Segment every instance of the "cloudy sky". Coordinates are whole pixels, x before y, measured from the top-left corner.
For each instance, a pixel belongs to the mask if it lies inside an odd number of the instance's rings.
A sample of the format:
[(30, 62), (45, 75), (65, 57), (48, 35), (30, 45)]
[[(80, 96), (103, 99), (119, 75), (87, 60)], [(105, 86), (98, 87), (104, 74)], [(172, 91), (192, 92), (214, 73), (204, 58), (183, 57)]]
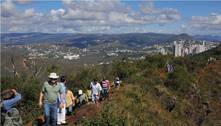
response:
[(182, 33), (186, 33), (194, 35), (198, 34), (221, 35), (221, 1), (212, 2), (204, 1), (193, 1), (189, 0), (185, 2), (167, 1), (163, 0), (159, 1), (135, 0), (46, 0), (1, 0), (1, 32), (19, 32), (17, 33), (26, 32), (62, 33), (134, 33), (142, 33), (146, 32), (165, 33), (173, 33), (177, 34)]

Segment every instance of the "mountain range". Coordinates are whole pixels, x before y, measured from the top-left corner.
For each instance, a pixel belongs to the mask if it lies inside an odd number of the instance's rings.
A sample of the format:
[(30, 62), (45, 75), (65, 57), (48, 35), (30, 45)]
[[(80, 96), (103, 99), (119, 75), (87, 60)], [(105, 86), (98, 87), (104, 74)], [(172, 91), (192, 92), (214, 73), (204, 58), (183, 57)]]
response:
[(221, 36), (201, 35), (197, 35), (193, 36), (186, 34), (185, 33), (176, 35), (177, 34), (171, 34), (149, 33), (138, 33), (116, 34), (83, 34), (61, 33), (1, 33), (1, 43), (4, 44), (21, 44), (42, 43), (58, 43), (67, 44), (70, 46), (74, 46), (79, 48), (83, 48), (87, 47), (91, 45), (97, 45), (103, 43), (107, 43), (118, 42), (122, 44), (125, 44), (129, 46), (145, 46), (155, 44), (168, 42), (172, 42), (175, 40), (183, 39), (188, 40), (198, 40), (217, 41), (221, 42)]

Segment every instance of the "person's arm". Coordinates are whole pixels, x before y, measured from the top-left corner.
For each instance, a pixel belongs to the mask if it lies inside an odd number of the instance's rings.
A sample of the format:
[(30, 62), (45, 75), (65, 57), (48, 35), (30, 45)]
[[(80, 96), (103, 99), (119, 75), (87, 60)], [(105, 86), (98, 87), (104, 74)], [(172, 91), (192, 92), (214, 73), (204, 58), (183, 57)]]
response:
[(60, 84), (59, 89), (59, 95), (58, 95), (60, 102), (60, 106), (59, 104), (60, 108), (64, 108), (65, 100), (65, 96), (66, 98), (65, 93), (65, 88), (63, 84)]
[(62, 104), (65, 104), (66, 103), (65, 98), (66, 100), (66, 89), (64, 85), (65, 84), (61, 85), (60, 90), (60, 99)]
[(101, 85), (99, 83), (99, 91), (98, 95), (100, 98), (100, 96), (102, 89)]
[(61, 96), (61, 103), (65, 104), (66, 103), (65, 98), (66, 97), (65, 93), (62, 93)]
[(44, 94), (41, 90), (39, 98), (39, 107), (42, 107), (43, 103), (43, 100)]
[(41, 108), (43, 104), (44, 93), (46, 92), (45, 89), (45, 84), (43, 84), (42, 89), (39, 96), (39, 107)]
[(6, 100), (3, 101), (3, 105), (5, 111), (6, 109), (6, 111), (12, 108), (17, 102), (21, 100), (21, 94), (17, 93), (14, 89), (11, 90), (14, 92), (15, 96), (14, 98)]

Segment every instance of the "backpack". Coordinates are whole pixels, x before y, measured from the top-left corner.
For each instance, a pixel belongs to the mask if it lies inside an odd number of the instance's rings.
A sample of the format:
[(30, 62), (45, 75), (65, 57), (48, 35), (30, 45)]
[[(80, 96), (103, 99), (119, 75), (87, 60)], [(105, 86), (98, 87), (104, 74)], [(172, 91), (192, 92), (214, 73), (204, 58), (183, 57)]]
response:
[(16, 108), (13, 108), (11, 109), (5, 113), (1, 113), (1, 118), (4, 118), (2, 122), (1, 123), (2, 126), (23, 126), (22, 119), (19, 112)]

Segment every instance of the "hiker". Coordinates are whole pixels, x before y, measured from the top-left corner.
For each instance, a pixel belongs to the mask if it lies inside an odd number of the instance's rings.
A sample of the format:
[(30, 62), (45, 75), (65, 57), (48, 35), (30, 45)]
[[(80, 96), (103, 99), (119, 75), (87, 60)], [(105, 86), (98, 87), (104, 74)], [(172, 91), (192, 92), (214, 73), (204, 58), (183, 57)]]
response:
[(64, 105), (61, 103), (59, 105), (59, 99), (58, 101), (59, 95), (60, 95), (64, 92), (61, 91), (63, 91), (59, 83), (57, 82), (59, 77), (56, 73), (50, 73), (49, 77), (49, 81), (44, 82), (42, 89), (40, 93), (39, 102), (39, 107), (42, 107), (43, 103), (44, 105), (44, 110), (45, 122), (45, 126), (49, 126), (50, 123), (52, 126), (56, 126), (57, 124), (57, 117), (58, 105), (61, 108), (63, 108)]
[(166, 108), (170, 113), (175, 107), (176, 101), (176, 97), (174, 95), (169, 101)]
[(67, 90), (66, 93), (66, 113), (67, 115), (71, 115), (72, 111), (73, 113), (73, 108), (75, 104), (75, 98), (72, 91), (71, 90)]
[(19, 101), (21, 100), (21, 94), (20, 94), (14, 89), (10, 89), (2, 91), (1, 96), (1, 100), (0, 104), (1, 110), (1, 126), (21, 126), (23, 125), (21, 117), (19, 111), (15, 108), (14, 107), (18, 102)]
[(96, 103), (98, 106), (99, 97), (100, 99), (100, 94), (102, 90), (102, 88), (100, 84), (98, 83), (96, 79), (93, 79), (93, 83), (92, 81), (90, 85), (92, 92), (92, 102)]
[(87, 94), (88, 101), (92, 101), (92, 91), (89, 89), (86, 90), (86, 96)]
[(173, 65), (172, 65), (168, 63), (166, 66), (167, 68), (167, 72), (169, 73), (173, 72)]
[(115, 88), (119, 89), (120, 85), (120, 81), (119, 77), (116, 77), (114, 82), (115, 86)]
[(212, 57), (211, 56), (208, 60), (207, 64), (210, 64), (215, 62), (216, 60), (216, 58)]
[(103, 88), (102, 92), (104, 99), (108, 98), (109, 96), (109, 91), (110, 87), (109, 80), (103, 79), (101, 83), (102, 83), (102, 90)]
[(66, 116), (66, 87), (67, 81), (65, 76), (61, 76), (60, 81), (60, 85), (62, 90), (62, 94), (59, 95), (59, 103), (63, 104), (62, 105), (62, 106), (58, 108), (57, 119), (57, 124), (60, 125), (64, 125), (68, 124), (66, 122), (65, 114)]
[(87, 97), (85, 93), (84, 94), (82, 90), (78, 90), (78, 97), (77, 95), (78, 103), (78, 107), (80, 107), (84, 104), (87, 103), (88, 99), (87, 101)]
[(174, 68), (172, 64), (170, 66), (170, 71), (173, 72), (174, 70)]

